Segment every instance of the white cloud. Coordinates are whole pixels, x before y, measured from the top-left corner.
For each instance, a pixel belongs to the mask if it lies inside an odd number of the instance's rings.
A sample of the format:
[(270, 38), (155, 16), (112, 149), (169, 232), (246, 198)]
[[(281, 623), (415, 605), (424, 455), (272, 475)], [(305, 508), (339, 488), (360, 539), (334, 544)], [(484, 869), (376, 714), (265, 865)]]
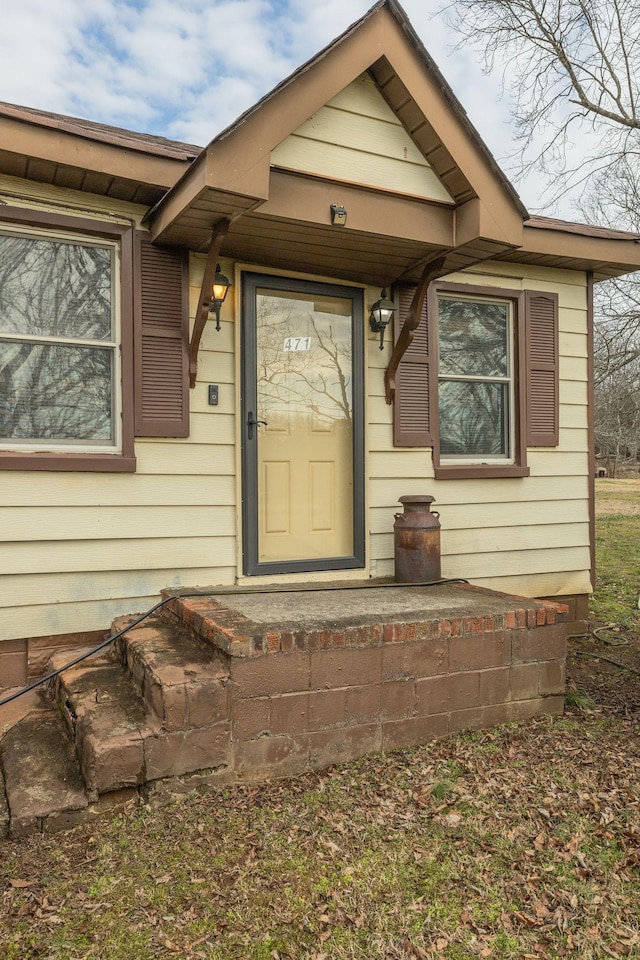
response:
[[(366, 12), (372, 0), (240, 0), (19, 0), (0, 0), (0, 99), (203, 144), (248, 107)], [(508, 123), (508, 103), (500, 98), (500, 80), (483, 76), (477, 60), (467, 52), (450, 53), (451, 37), (441, 17), (435, 15), (443, 0), (403, 0), (409, 19), (497, 159), (503, 160), (512, 141)]]

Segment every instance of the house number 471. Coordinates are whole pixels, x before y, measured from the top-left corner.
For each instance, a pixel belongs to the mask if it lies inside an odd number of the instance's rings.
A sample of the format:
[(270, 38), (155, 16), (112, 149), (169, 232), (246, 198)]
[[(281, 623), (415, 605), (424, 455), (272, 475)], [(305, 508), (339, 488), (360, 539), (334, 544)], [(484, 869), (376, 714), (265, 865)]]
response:
[(311, 348), (311, 337), (289, 337), (284, 340), (284, 352), (305, 351), (309, 351)]

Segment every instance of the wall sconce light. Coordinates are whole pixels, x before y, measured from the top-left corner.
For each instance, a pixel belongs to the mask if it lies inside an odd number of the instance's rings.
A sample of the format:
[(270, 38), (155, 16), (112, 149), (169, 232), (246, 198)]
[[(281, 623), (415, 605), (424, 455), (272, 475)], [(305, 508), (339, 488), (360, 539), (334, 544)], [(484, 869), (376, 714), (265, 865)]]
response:
[(228, 277), (221, 273), (219, 262), (216, 266), (216, 272), (213, 280), (211, 298), (208, 304), (209, 315), (215, 316), (216, 320), (216, 330), (220, 332), (220, 310), (229, 289), (232, 285)]
[(330, 204), (331, 218), (331, 225), (346, 226), (347, 214), (346, 209), (342, 206), (337, 204)]
[(384, 331), (390, 322), (396, 309), (395, 303), (387, 298), (387, 289), (381, 289), (381, 298), (374, 303), (370, 309), (369, 323), (371, 330), (375, 333), (380, 333), (380, 345), (379, 349), (383, 350)]

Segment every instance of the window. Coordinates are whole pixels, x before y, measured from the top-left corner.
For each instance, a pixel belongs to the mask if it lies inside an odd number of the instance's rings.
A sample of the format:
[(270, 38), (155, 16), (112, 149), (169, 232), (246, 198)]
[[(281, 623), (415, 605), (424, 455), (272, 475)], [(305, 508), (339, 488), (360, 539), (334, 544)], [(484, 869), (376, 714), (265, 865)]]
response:
[(11, 469), (127, 470), (135, 468), (133, 455), (132, 274), (133, 228), (26, 209), (2, 208), (0, 212), (0, 466)]
[(189, 436), (188, 335), (188, 258), (184, 250), (155, 247), (146, 231), (135, 231), (133, 225), (86, 219), (36, 209), (0, 205), (0, 470), (135, 471), (134, 437), (182, 437)]
[(439, 360), (438, 364), (439, 432), (440, 462), (513, 462), (514, 454), (513, 313), (511, 301), (441, 293), (438, 297)]
[(88, 451), (103, 452), (121, 450), (119, 370), (118, 251), (115, 242), (50, 236), (43, 232), (1, 230), (0, 235), (0, 443), (3, 448), (39, 448), (62, 450), (80, 447)]
[[(528, 476), (527, 447), (557, 447), (559, 440), (558, 294), (533, 290), (517, 291), (474, 284), (439, 281), (431, 284), (417, 329), (396, 373), (394, 408), (394, 445), (401, 447), (432, 447), (436, 479)], [(396, 337), (409, 313), (416, 287), (402, 284), (396, 291), (398, 305)]]

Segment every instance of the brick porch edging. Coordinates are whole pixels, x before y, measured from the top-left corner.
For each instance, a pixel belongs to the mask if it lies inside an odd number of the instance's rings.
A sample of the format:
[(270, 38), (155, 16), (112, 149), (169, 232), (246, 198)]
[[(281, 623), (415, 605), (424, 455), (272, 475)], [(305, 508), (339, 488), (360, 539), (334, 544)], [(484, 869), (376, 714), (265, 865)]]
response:
[[(439, 637), (458, 637), (519, 628), (530, 629), (567, 622), (569, 613), (568, 605), (545, 600), (529, 601), (530, 606), (522, 607), (522, 597), (513, 597), (461, 582), (459, 588), (485, 596), (499, 596), (503, 599), (514, 599), (514, 609), (502, 615), (436, 619), (414, 622), (399, 621), (383, 624), (377, 622), (335, 629), (284, 631), (260, 629), (259, 625), (239, 612), (209, 596), (187, 598), (167, 603), (167, 609), (176, 614), (196, 632), (232, 657), (249, 657), (303, 650), (336, 649), (375, 646), (382, 644), (432, 639)], [(165, 590), (161, 593), (164, 600), (179, 591)]]

